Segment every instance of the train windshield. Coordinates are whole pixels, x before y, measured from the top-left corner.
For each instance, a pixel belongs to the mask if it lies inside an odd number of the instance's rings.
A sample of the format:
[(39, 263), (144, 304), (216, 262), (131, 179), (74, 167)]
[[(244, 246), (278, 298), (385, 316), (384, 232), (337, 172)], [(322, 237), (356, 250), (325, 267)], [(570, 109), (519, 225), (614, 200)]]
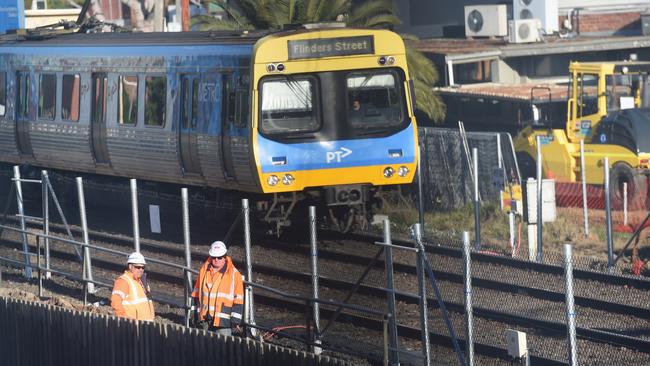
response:
[(382, 127), (395, 126), (401, 124), (403, 120), (402, 110), (404, 110), (397, 85), (396, 75), (390, 72), (374, 73), (366, 72), (364, 73), (352, 73), (347, 76), (347, 92), (349, 104), (349, 109), (348, 118), (351, 126), (361, 128)]
[(314, 104), (315, 80), (310, 77), (302, 77), (298, 78), (286, 76), (285, 78), (268, 80), (263, 82), (261, 88), (262, 99), (261, 104), (261, 131), (268, 134), (274, 134), (296, 132), (304, 132), (313, 131), (319, 128), (319, 122), (317, 118)]

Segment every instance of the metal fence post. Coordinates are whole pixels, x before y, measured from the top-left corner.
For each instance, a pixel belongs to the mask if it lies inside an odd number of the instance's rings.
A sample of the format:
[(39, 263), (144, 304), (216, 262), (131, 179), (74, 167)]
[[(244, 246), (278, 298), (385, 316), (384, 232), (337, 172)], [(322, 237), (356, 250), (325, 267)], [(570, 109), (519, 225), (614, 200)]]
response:
[[(423, 257), (426, 255), (419, 244), (417, 254), (417, 262), (418, 289), (420, 312), (421, 334), (422, 345), (423, 349), (422, 350), (425, 361), (425, 365), (430, 365), (431, 363), (430, 342), (428, 328), (428, 315), (425, 274), (424, 262), (425, 258)], [(422, 231), (419, 224), (414, 224), (413, 228), (416, 242), (421, 243), (422, 241)]]
[(20, 217), (21, 235), (23, 243), (24, 261), (25, 265), (24, 274), (25, 278), (32, 279), (32, 272), (31, 263), (29, 255), (29, 249), (28, 240), (26, 232), (25, 214), (24, 211), (21, 178), (19, 166), (13, 166), (14, 174), (14, 183), (16, 188), (16, 192), (18, 213)]
[[(85, 200), (83, 186), (83, 182), (81, 176), (76, 178), (81, 223), (83, 234), (83, 241), (85, 245), (89, 245), (89, 237), (87, 223)], [(88, 246), (84, 246), (83, 251), (83, 279), (93, 281), (91, 258)], [(94, 283), (85, 281), (88, 293), (95, 293)]]
[(537, 200), (536, 198), (537, 206), (537, 213), (536, 217), (537, 231), (537, 255), (536, 260), (539, 264), (543, 262), (542, 242), (543, 226), (543, 214), (542, 205), (543, 207), (542, 192), (543, 179), (542, 172), (542, 164), (541, 141), (541, 136), (537, 136), (537, 178), (536, 186), (537, 190)]
[(462, 235), (463, 247), (464, 271), (465, 303), (466, 321), (466, 365), (470, 366), (474, 365), (473, 323), (472, 287), (471, 280), (471, 265), (470, 242), (469, 233), (465, 230)]
[[(246, 278), (248, 283), (253, 283), (252, 258), (251, 240), (250, 221), (250, 212), (248, 199), (242, 199), (243, 224), (245, 249), (246, 271)], [(253, 288), (251, 285), (246, 285), (245, 312), (245, 323), (252, 325), (255, 325), (254, 297)], [(251, 327), (251, 334), (255, 337), (258, 333), (256, 328)]]
[(132, 213), (133, 231), (134, 247), (134, 251), (140, 252), (140, 238), (139, 221), (138, 202), (137, 183), (137, 179), (130, 179), (131, 204)]
[(49, 179), (48, 174), (46, 170), (42, 170), (41, 173), (42, 197), (43, 221), (44, 247), (45, 267), (46, 271), (45, 276), (46, 280), (51, 278), (50, 265), (50, 250), (49, 243), (50, 245), (49, 236), (49, 192), (48, 185)]
[[(188, 193), (188, 188), (181, 188), (182, 209), (183, 231), (185, 254), (185, 263), (186, 267), (191, 268), (191, 250), (189, 214)], [(193, 316), (192, 312), (194, 311), (191, 298), (192, 280), (192, 273), (186, 269), (184, 275), (185, 279), (184, 284), (185, 303), (186, 307), (185, 314), (185, 326), (189, 326), (190, 317)]]
[(509, 242), (511, 249), (511, 256), (513, 257), (517, 254), (516, 251), (516, 246), (515, 239), (516, 241), (515, 228), (515, 216), (511, 206), (511, 210), (508, 214), (509, 232)]
[(605, 197), (606, 228), (607, 241), (608, 263), (608, 271), (612, 273), (614, 269), (613, 248), (612, 225), (611, 209), (610, 192), (609, 165), (609, 161), (608, 157), (604, 157), (604, 175)]
[[(310, 232), (311, 253), (312, 285), (312, 289), (313, 299), (319, 299), (318, 266), (317, 237), (316, 209), (315, 206), (309, 206)], [(313, 306), (314, 328), (315, 344), (321, 344), (320, 335), (320, 310), (318, 302), (314, 302)], [(314, 346), (314, 353), (319, 354), (323, 351), (319, 346)]]
[(564, 244), (564, 267), (566, 296), (566, 311), (568, 344), (569, 366), (578, 366), (577, 353), (576, 326), (576, 315), (574, 307), (573, 276), (572, 253), (572, 248), (570, 244)]
[(473, 176), (474, 180), (474, 200), (475, 222), (475, 249), (480, 251), (481, 247), (480, 216), (479, 186), (478, 185), (478, 151), (477, 147), (472, 149), (473, 161), (473, 166), (474, 172)]
[(623, 225), (627, 226), (627, 182), (623, 182)]
[[(418, 194), (418, 207), (419, 223), (424, 231), (424, 223), (425, 219), (424, 208), (424, 197), (422, 177), (422, 171), (421, 156), (422, 144), (420, 143), (418, 147), (419, 149), (417, 165)], [(426, 138), (426, 128), (425, 130), (425, 140)], [(425, 147), (426, 150), (426, 144)]]
[(584, 145), (584, 140), (580, 140), (580, 149), (581, 171), (581, 179), (583, 202), (583, 210), (584, 232), (587, 237), (589, 233), (588, 207), (586, 185), (586, 172), (585, 168)]
[(391, 316), (389, 320), (389, 336), (391, 352), (390, 353), (391, 364), (397, 365), (400, 363), (399, 358), (399, 349), (397, 329), (396, 318), (396, 310), (394, 286), (393, 271), (392, 240), (391, 236), (390, 221), (387, 219), (383, 219), (383, 231), (384, 237), (383, 242), (387, 245), (385, 249), (385, 263), (386, 277), (387, 293), (388, 311), (390, 312)]

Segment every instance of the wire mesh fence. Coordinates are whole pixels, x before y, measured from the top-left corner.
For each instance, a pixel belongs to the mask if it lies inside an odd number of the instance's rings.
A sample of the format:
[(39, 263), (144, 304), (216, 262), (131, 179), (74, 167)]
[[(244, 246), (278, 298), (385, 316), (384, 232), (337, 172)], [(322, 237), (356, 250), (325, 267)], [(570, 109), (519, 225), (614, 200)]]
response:
[[(586, 154), (586, 185), (581, 182), (579, 150), (568, 160), (556, 153), (548, 151), (542, 155), (543, 179), (553, 179), (554, 195), (549, 203), (554, 204), (553, 221), (542, 224), (542, 251), (551, 255), (545, 260), (550, 261), (561, 257), (561, 244), (574, 243), (576, 267), (597, 270), (606, 270), (625, 275), (636, 275), (647, 272), (650, 253), (647, 240), (648, 188), (647, 178), (623, 162), (611, 160), (609, 169), (610, 209), (606, 210), (604, 170), (603, 164)], [(536, 176), (534, 158), (523, 156), (525, 161), (518, 163), (510, 135), (506, 133), (485, 133), (469, 132), (465, 134), (461, 130), (434, 128), (420, 128), (421, 159), (424, 206), (426, 213), (465, 210), (466, 216), (473, 216), (467, 208), (473, 206), (472, 148), (478, 151), (478, 185), (482, 210), (503, 206), (501, 191), (510, 189), (520, 183), (523, 195), (522, 205), (515, 207), (517, 215), (513, 223), (508, 222), (508, 211), (503, 211), (500, 218), (495, 219), (494, 210), (480, 217), (483, 249), (505, 255), (512, 255), (532, 260), (528, 253), (536, 252), (535, 232), (529, 230), (527, 221), (526, 178)], [(475, 233), (473, 220), (464, 220), (457, 223), (465, 227), (440, 229), (435, 221), (425, 226), (427, 238), (443, 245), (460, 246), (459, 236), (462, 229)], [(536, 200), (535, 183), (528, 200)], [(562, 160), (566, 167), (566, 173), (559, 170)], [(612, 254), (608, 254), (610, 241)], [(542, 217), (548, 217), (546, 210)]]

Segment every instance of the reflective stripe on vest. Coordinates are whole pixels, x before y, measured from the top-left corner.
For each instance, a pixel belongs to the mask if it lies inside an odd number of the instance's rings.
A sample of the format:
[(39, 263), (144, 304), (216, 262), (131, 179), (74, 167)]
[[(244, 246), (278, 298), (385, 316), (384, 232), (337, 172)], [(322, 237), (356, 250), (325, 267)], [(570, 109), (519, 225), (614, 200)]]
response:
[(143, 287), (140, 282), (133, 279), (129, 274), (126, 273), (119, 277), (126, 281), (129, 286), (130, 291), (123, 299), (122, 304), (125, 310), (127, 317), (140, 320), (145, 320), (154, 321), (154, 316), (153, 303), (147, 297)]

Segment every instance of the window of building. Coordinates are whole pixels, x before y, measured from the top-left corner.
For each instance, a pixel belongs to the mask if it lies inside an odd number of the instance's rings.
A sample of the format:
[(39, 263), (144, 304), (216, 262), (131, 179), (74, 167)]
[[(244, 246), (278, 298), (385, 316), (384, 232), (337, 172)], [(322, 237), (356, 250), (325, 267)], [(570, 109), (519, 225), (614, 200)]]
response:
[(2, 72), (0, 72), (0, 116), (4, 116), (6, 112), (6, 73)]
[(56, 94), (56, 74), (41, 74), (39, 82), (39, 92), (38, 115), (38, 119), (50, 120), (54, 120), (55, 116)]
[(80, 103), (80, 77), (77, 73), (73, 75), (63, 75), (62, 82), (62, 104), (61, 109), (62, 119), (65, 121), (70, 121), (77, 122), (79, 119), (80, 109), (79, 111)]
[(148, 76), (145, 80), (145, 125), (150, 126), (164, 126), (165, 117), (166, 115), (166, 78), (161, 76)]
[(138, 102), (138, 76), (119, 76), (118, 85), (118, 101), (117, 105), (118, 109), (118, 123), (121, 125), (136, 125), (137, 121), (138, 110), (137, 106)]

